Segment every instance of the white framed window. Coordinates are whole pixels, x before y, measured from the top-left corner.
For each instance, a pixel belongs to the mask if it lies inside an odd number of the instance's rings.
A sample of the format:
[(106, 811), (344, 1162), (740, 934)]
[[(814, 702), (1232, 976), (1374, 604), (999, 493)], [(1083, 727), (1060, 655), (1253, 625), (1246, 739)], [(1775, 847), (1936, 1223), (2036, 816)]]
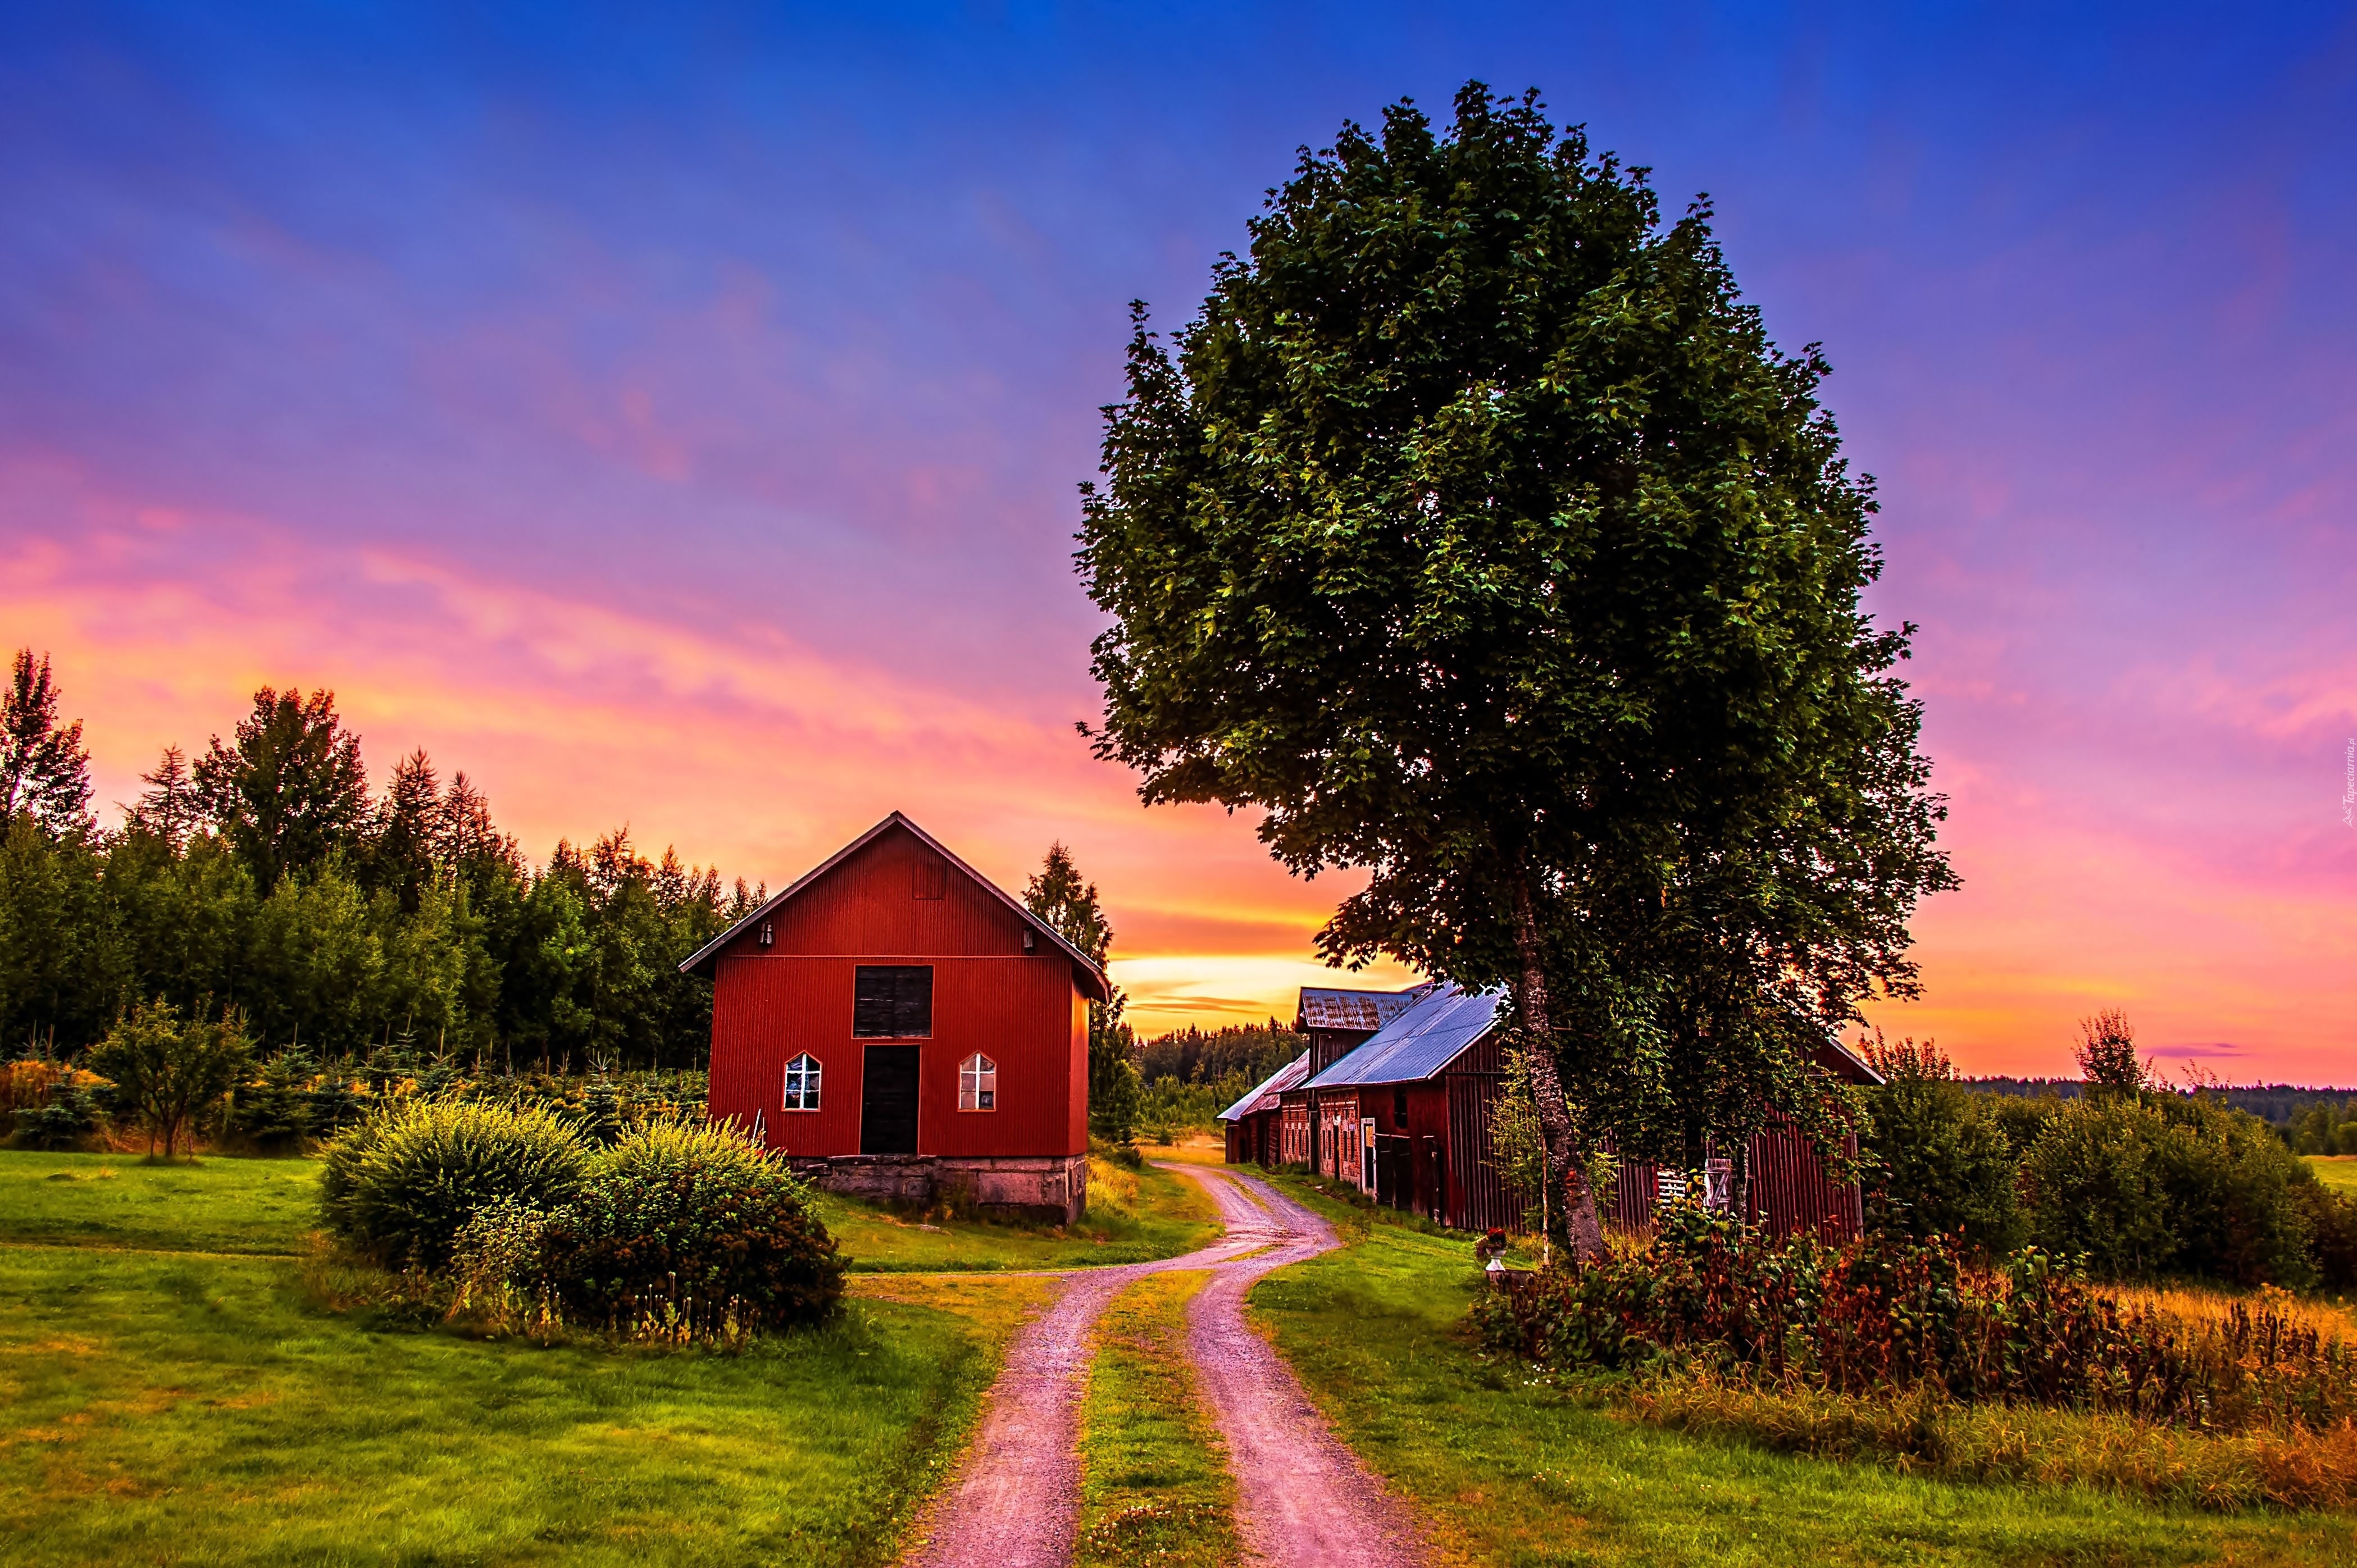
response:
[(820, 1109), (822, 1069), (818, 1059), (805, 1052), (796, 1056), (786, 1064), (784, 1071), (782, 1108), (791, 1111), (816, 1111)]
[(959, 1110), (963, 1111), (996, 1111), (996, 1066), (993, 1059), (977, 1052), (961, 1062), (959, 1077)]

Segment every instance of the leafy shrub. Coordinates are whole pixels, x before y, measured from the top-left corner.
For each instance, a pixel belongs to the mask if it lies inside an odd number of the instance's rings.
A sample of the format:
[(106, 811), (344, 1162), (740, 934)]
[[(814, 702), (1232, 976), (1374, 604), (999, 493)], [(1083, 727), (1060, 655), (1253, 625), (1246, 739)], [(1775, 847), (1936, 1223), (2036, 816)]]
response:
[(2098, 1277), (2119, 1280), (2149, 1277), (2165, 1270), (2248, 1285), (2272, 1283), (2298, 1288), (2314, 1281), (2305, 1212), (2292, 1191), (2309, 1174), (2265, 1122), (2203, 1095), (2112, 1092), (2071, 1102), (2053, 1116), (2022, 1161), (2022, 1181), (2032, 1216), (2031, 1239), (2058, 1255), (2083, 1256)]
[(1878, 1033), (1865, 1053), (1885, 1081), (1867, 1097), (1871, 1123), (1861, 1145), (1870, 1175), (1867, 1191), (1870, 1221), (1878, 1229), (1921, 1240), (1959, 1234), (1975, 1249), (2000, 1254), (2019, 1244), (2022, 1220), (2016, 1194), (2017, 1165), (2013, 1149), (1986, 1098), (1972, 1094), (1957, 1080), (1948, 1058), (1930, 1042), (1885, 1042)]
[(167, 1158), (193, 1141), (198, 1130), (242, 1079), (252, 1055), (242, 1012), (225, 1007), (217, 1018), (182, 1017), (170, 1003), (161, 1000), (134, 1005), (90, 1053), (90, 1067), (115, 1086), (117, 1102), (148, 1130), (151, 1155), (159, 1137)]
[(2020, 1402), (2214, 1430), (2325, 1430), (2357, 1418), (2357, 1352), (2271, 1301), (2233, 1303), (2223, 1318), (2192, 1324), (2148, 1306), (2130, 1306), (2086, 1287), (2037, 1250), (2015, 1254), (1998, 1270), (1970, 1268), (1945, 1241), (1920, 1243), (1871, 1235), (1836, 1249), (1805, 1237), (1771, 1243), (1715, 1214), (1683, 1205), (1670, 1210), (1649, 1247), (1579, 1269), (1544, 1272), (1527, 1287), (1489, 1295), (1475, 1305), (1476, 1324), (1490, 1345), (1553, 1367), (1694, 1371), (1769, 1386), (1874, 1397), (1921, 1388), (1962, 1402)]
[(458, 1233), (478, 1211), (502, 1198), (547, 1213), (578, 1197), (588, 1173), (589, 1151), (574, 1127), (544, 1109), (436, 1099), (397, 1101), (330, 1146), (322, 1179), (323, 1215), (329, 1230), (356, 1250), (377, 1261), (440, 1269), (449, 1262)]
[(656, 1123), (626, 1134), (598, 1159), (568, 1210), (551, 1212), (544, 1256), (551, 1286), (575, 1321), (639, 1337), (736, 1338), (754, 1330), (819, 1321), (834, 1313), (842, 1294), (843, 1265), (834, 1242), (815, 1215), (804, 1183), (733, 1129)]
[(2320, 1285), (2337, 1291), (2357, 1288), (2357, 1199), (2329, 1189), (2311, 1177), (2292, 1187), (2291, 1195), (2309, 1233), (2310, 1252), (2316, 1263)]
[(2169, 1226), (2169, 1203), (2153, 1146), (2160, 1129), (2156, 1116), (2136, 1099), (2109, 1096), (2069, 1101), (2050, 1122), (2022, 1160), (2022, 1183), (2031, 1216), (2030, 1235), (2035, 1244), (2059, 1256), (2082, 1257), (2099, 1279), (2148, 1278), (2170, 1263), (2178, 1249)]

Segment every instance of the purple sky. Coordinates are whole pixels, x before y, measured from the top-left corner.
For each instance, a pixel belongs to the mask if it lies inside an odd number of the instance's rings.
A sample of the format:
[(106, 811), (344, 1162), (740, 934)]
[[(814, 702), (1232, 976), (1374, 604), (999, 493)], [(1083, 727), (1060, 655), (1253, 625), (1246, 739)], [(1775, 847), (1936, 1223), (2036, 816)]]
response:
[(1498, 5), (1435, 15), (1359, 5), (1126, 11), (972, 6), (848, 22), (834, 12), (670, 12), (637, 22), (547, 11), (18, 7), (0, 17), (0, 597), (13, 641), (52, 650), (113, 800), (167, 741), (201, 745), (260, 680), (334, 685), (382, 769), (411, 744), (475, 772), (533, 852), (612, 824), (774, 884), (899, 805), (1010, 882), (1061, 835), (1105, 886), (1147, 1023), (1267, 1011), (1300, 976), (1332, 886), (1292, 884), (1217, 812), (1144, 812), (1070, 731), (1094, 710), (1084, 650), (1096, 621), (1069, 571), (1074, 483), (1093, 472), (1098, 405), (1115, 396), (1127, 299), (1178, 323), (1295, 150), (1406, 93), (1437, 111), (1466, 77), (1525, 87), (1655, 176), (1670, 207), (1707, 189), (1736, 274), (1781, 343), (1824, 342), (1853, 463), (1881, 478), (1888, 570), (1874, 607), (1922, 626), (1915, 665), (1964, 888), (1921, 916), (1927, 1000), (1876, 1015), (1986, 1070), (2061, 1070), (2078, 1015), (2123, 1004), (2149, 1048), (2237, 1077), (2357, 1080), (2357, 838), (2342, 805), (2356, 707), (2357, 30), (2347, 9), (1743, 9)]

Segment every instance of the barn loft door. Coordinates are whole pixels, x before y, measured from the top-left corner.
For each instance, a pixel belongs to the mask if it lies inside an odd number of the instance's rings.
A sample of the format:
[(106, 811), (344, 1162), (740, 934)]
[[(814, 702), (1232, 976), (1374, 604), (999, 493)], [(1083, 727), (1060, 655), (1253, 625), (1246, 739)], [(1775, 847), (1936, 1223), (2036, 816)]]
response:
[(871, 1046), (866, 1047), (863, 1078), (860, 1152), (864, 1155), (916, 1154), (918, 1147), (918, 1072), (920, 1047)]

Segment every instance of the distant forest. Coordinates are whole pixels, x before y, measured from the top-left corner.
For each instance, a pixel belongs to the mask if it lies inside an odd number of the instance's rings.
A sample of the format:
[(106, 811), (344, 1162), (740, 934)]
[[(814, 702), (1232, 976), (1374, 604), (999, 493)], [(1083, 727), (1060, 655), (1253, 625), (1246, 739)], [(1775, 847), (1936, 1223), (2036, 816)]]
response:
[[(2231, 1106), (2246, 1112), (2279, 1129), (2288, 1129), (2321, 1111), (2336, 1125), (2357, 1117), (2357, 1090), (2332, 1087), (2303, 1087), (2277, 1084), (2248, 1087), (2220, 1086), (2212, 1091)], [(1967, 1090), (2030, 1099), (2050, 1095), (2065, 1100), (2079, 1098), (2085, 1087), (2078, 1079), (2036, 1079), (1996, 1076), (1960, 1079)]]
[(94, 820), (81, 723), (59, 723), (59, 694), (47, 660), (18, 653), (0, 724), (0, 1041), (18, 1051), (72, 1055), (98, 1040), (130, 1002), (164, 999), (190, 1013), (236, 1009), (264, 1052), (294, 1047), (317, 1059), (433, 1059), (550, 1069), (701, 1067), (708, 1052), (710, 987), (676, 972), (678, 961), (752, 907), (762, 893), (665, 854), (650, 861), (619, 828), (583, 846), (561, 841), (544, 867), (533, 867), (463, 771), (444, 779), (422, 750), (398, 760), (382, 794), (371, 794), (358, 737), (344, 726), (330, 692), (263, 689), (229, 738), (216, 736), (196, 756), (167, 746), (114, 830)]
[[(583, 846), (561, 840), (545, 865), (533, 866), (463, 770), (445, 778), (423, 750), (401, 757), (382, 792), (371, 792), (359, 737), (344, 725), (331, 692), (262, 689), (229, 737), (212, 736), (197, 755), (167, 746), (113, 829), (96, 819), (81, 723), (60, 720), (61, 695), (48, 658), (16, 653), (0, 723), (0, 1047), (17, 1055), (79, 1057), (135, 1002), (168, 1001), (187, 1014), (239, 1013), (259, 1051), (392, 1068), (433, 1063), (556, 1072), (705, 1067), (709, 1052), (710, 984), (678, 973), (677, 963), (759, 904), (766, 890), (663, 854), (650, 860), (619, 827)], [(1299, 1047), (1274, 1019), (1267, 1027), (1181, 1032), (1133, 1048), (1142, 1078), (1211, 1087), (1264, 1077)]]

